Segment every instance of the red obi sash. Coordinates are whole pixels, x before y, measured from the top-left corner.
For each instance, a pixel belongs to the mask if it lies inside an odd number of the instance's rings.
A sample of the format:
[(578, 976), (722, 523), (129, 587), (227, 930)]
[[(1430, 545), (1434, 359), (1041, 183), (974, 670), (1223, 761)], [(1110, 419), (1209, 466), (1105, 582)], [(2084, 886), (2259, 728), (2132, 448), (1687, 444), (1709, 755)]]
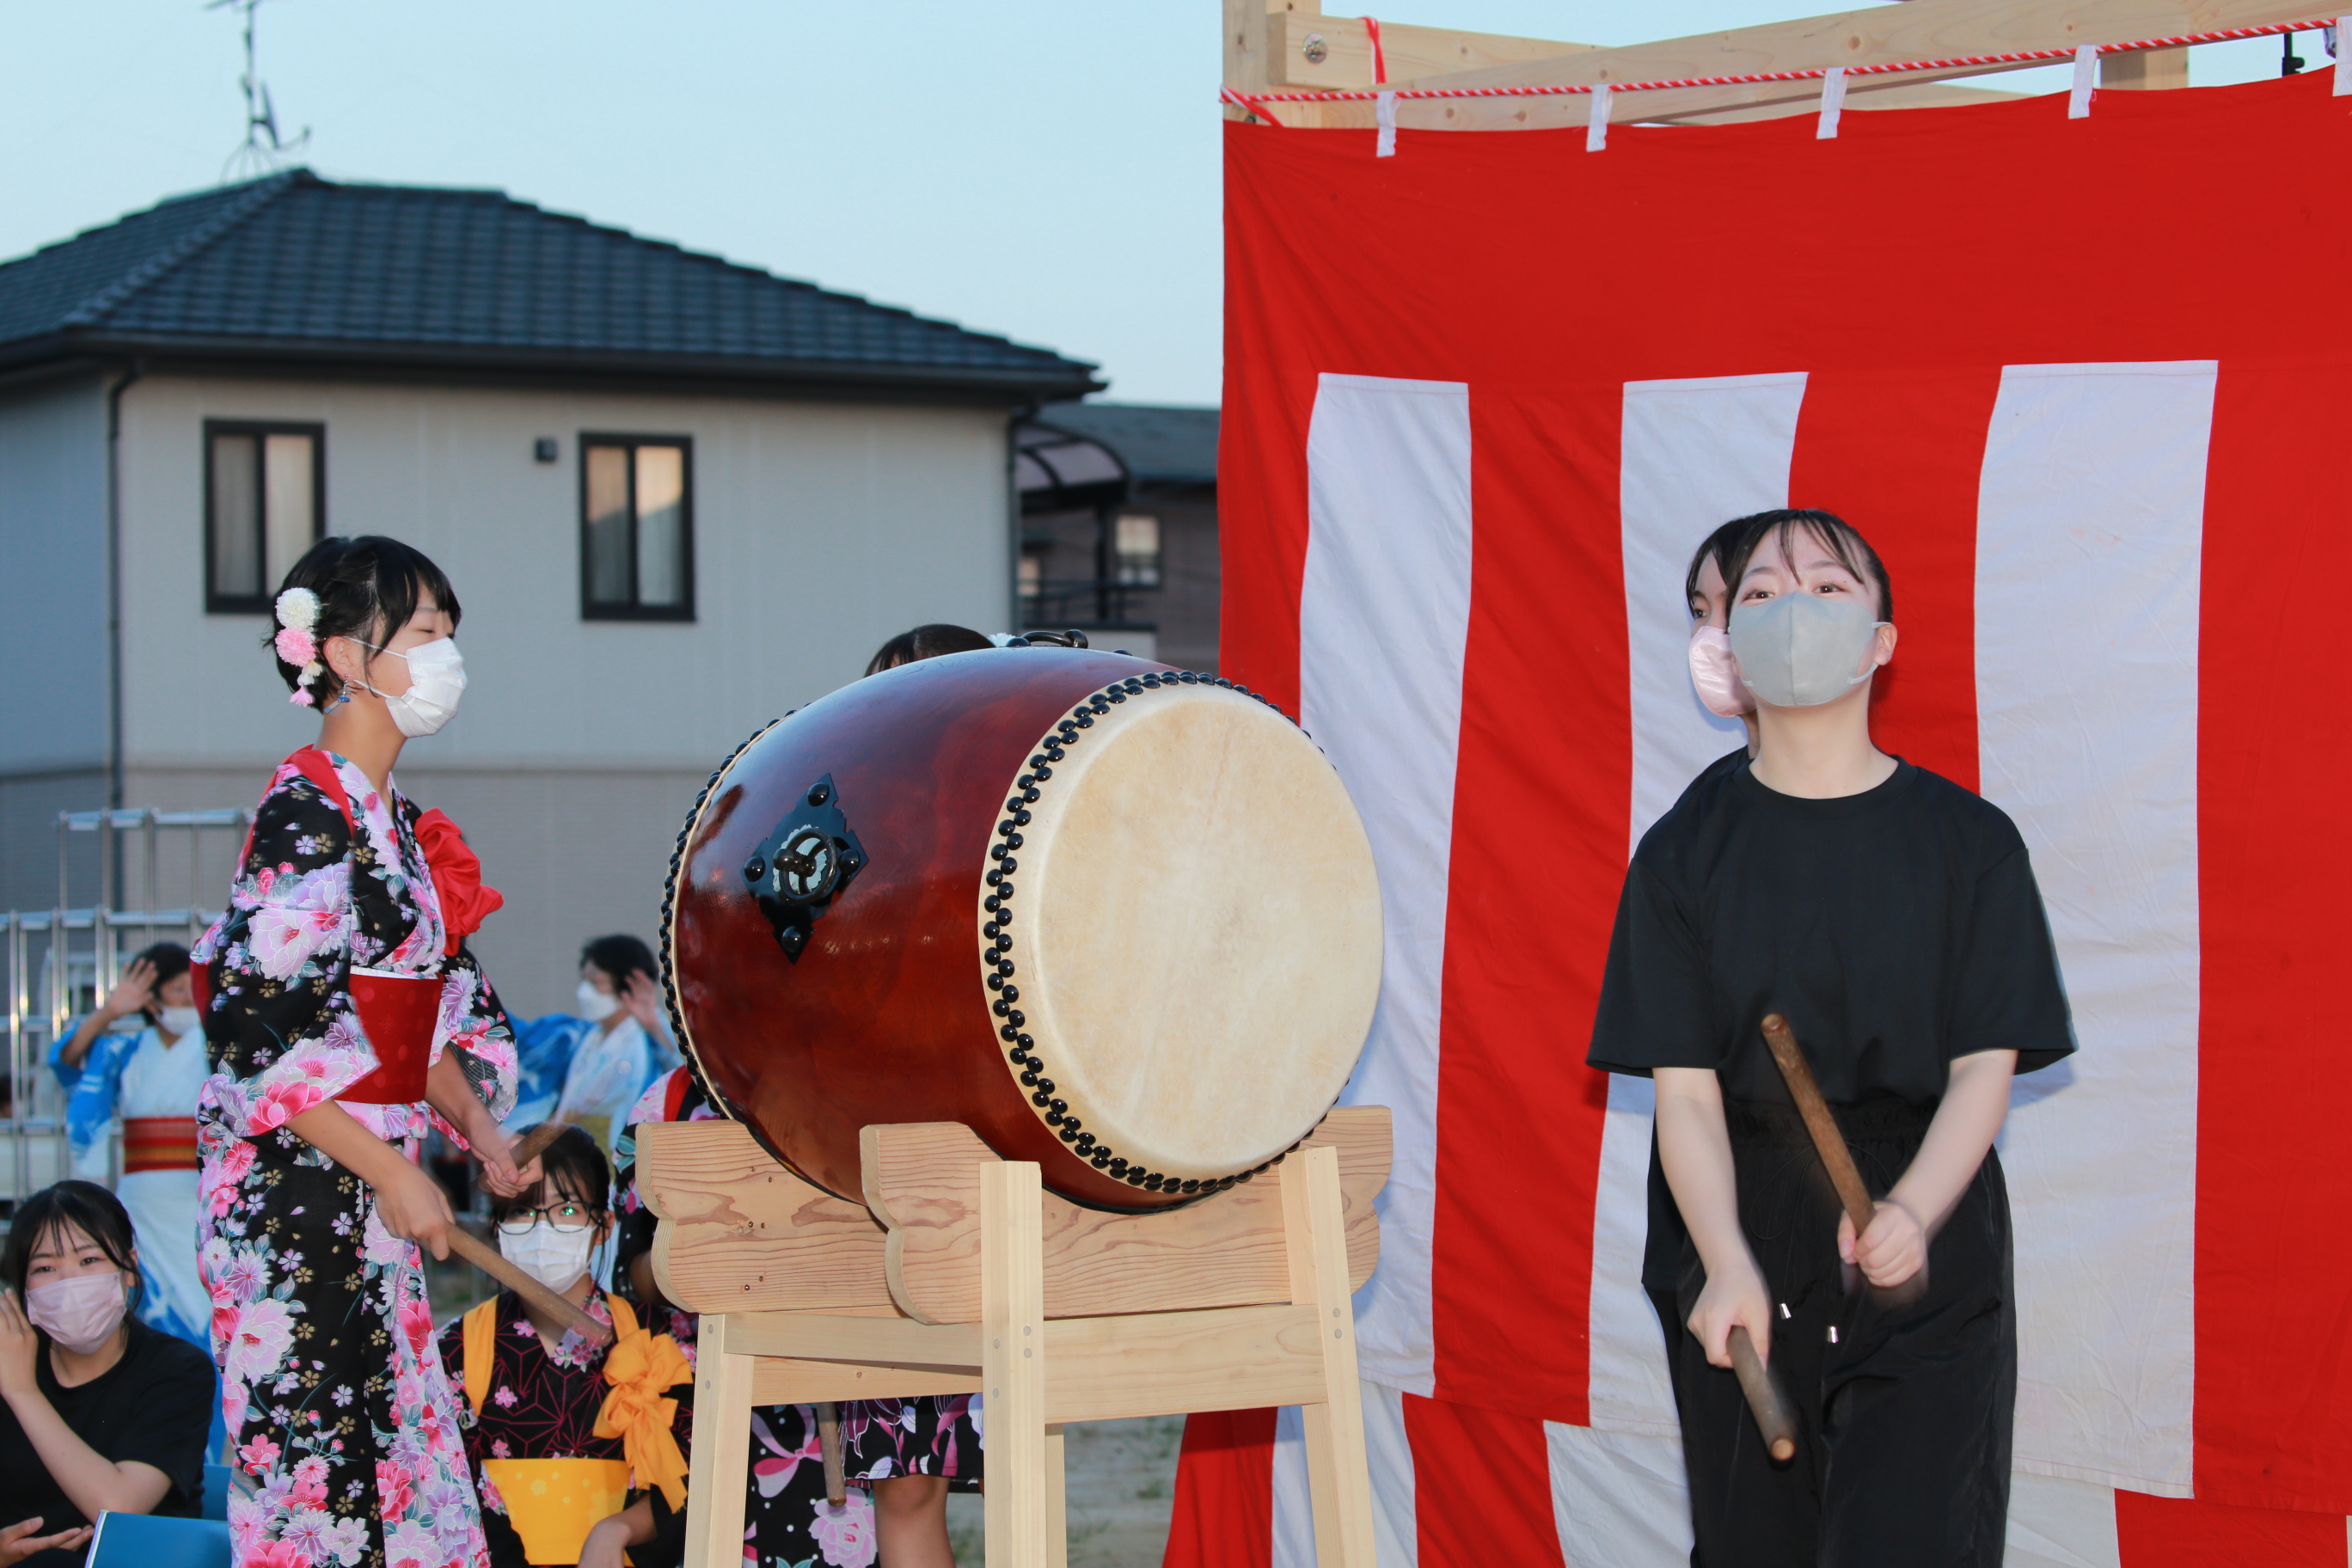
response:
[(123, 1123), (124, 1174), (153, 1171), (196, 1171), (199, 1167), (196, 1122), (194, 1117), (127, 1117)]
[(425, 1100), (431, 1044), (440, 1005), (442, 981), (439, 976), (414, 977), (353, 968), (349, 974), (350, 994), (361, 1024), (378, 1058), (377, 1068), (344, 1089), (338, 1100), (362, 1104), (412, 1104)]
[[(349, 975), (350, 994), (361, 1025), (378, 1058), (378, 1067), (345, 1089), (337, 1099), (362, 1104), (412, 1104), (424, 1100), (432, 1039), (438, 1016), (442, 987), (441, 976), (408, 976), (352, 966)], [(433, 877), (450, 952), (504, 901), (499, 892), (481, 884), (479, 862), (450, 818), (437, 809), (425, 814), (415, 828)], [(340, 808), (355, 837), (360, 831), (346, 791), (331, 759), (315, 746), (294, 752), (288, 761)], [(194, 1002), (201, 1013), (209, 1011), (209, 965), (190, 970)]]

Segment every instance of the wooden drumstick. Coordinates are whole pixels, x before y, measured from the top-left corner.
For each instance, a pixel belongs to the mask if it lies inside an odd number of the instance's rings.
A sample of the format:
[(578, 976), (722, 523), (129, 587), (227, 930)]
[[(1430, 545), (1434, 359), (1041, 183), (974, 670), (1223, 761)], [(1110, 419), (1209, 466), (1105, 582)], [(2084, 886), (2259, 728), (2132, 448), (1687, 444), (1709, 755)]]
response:
[(838, 1405), (833, 1402), (819, 1402), (814, 1405), (827, 1500), (831, 1505), (839, 1506), (845, 1501), (845, 1460), (838, 1415)]
[(1796, 1039), (1782, 1016), (1776, 1014), (1764, 1016), (1760, 1028), (1859, 1240), (1874, 1216), (1874, 1204)]
[(1745, 1328), (1737, 1324), (1729, 1331), (1728, 1346), (1735, 1372), (1772, 1461), (1786, 1464), (1795, 1454), (1795, 1423), (1778, 1387), (1759, 1357)]
[(575, 1125), (566, 1121), (551, 1121), (538, 1125), (513, 1146), (510, 1158), (518, 1172), (539, 1157), (562, 1134)]
[(450, 1249), (522, 1297), (526, 1302), (565, 1323), (566, 1327), (597, 1346), (609, 1345), (613, 1341), (613, 1331), (507, 1259), (499, 1251), (454, 1223), (444, 1234)]

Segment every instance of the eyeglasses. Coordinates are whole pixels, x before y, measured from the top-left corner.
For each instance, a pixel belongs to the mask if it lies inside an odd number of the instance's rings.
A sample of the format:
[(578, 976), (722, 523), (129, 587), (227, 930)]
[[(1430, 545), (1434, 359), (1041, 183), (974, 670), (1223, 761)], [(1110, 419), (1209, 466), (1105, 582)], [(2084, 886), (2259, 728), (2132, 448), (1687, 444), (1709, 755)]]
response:
[(572, 1202), (564, 1202), (536, 1208), (512, 1212), (499, 1220), (499, 1228), (502, 1234), (518, 1237), (530, 1234), (542, 1220), (558, 1234), (572, 1234), (590, 1228), (593, 1220), (593, 1213), (585, 1205)]

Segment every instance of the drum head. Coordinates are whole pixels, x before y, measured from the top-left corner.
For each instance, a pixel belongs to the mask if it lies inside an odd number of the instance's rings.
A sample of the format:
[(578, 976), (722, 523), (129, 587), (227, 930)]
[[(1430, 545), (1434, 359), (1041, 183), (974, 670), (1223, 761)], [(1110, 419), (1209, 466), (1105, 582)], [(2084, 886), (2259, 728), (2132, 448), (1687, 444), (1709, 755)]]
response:
[(982, 937), (983, 974), (1011, 964), (1038, 1079), (1051, 1085), (1046, 1109), (1129, 1165), (1177, 1181), (1209, 1180), (1262, 1166), (1308, 1132), (1343, 1089), (1366, 1037), (1378, 995), (1382, 942), (1379, 888), (1366, 834), (1336, 773), (1313, 742), (1277, 711), (1226, 689), (1171, 682), (1110, 707), (1037, 779), (1028, 823), (1018, 826), (1016, 894), (979, 917), (1011, 941)]

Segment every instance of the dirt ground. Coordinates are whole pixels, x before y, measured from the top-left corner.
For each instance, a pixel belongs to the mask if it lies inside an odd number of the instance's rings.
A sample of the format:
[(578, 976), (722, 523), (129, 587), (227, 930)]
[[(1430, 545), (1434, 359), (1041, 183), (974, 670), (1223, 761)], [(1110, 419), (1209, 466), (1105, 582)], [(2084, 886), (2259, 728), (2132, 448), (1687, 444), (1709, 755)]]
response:
[[(1161, 1562), (1172, 1509), (1173, 1486), (1183, 1421), (1180, 1415), (1073, 1425), (1066, 1433), (1066, 1487), (1069, 1568), (1155, 1568)], [(950, 1532), (959, 1568), (979, 1568), (984, 1562), (982, 1498), (975, 1494), (951, 1494), (949, 1506)]]

